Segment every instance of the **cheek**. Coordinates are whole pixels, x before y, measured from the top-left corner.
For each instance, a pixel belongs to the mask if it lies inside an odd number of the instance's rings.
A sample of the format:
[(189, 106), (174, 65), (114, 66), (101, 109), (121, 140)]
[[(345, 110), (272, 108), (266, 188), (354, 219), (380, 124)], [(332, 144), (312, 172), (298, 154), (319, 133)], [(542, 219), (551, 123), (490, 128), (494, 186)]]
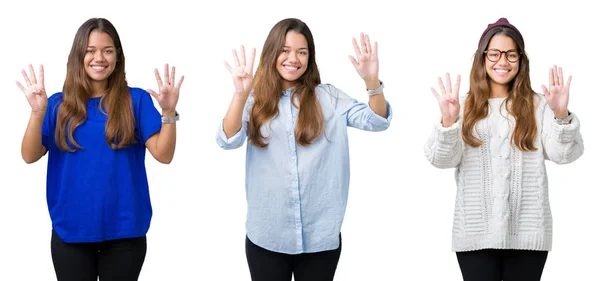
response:
[(281, 53), (278, 57), (276, 63), (277, 61), (277, 67), (280, 67), (286, 59), (286, 55), (285, 53)]
[(86, 54), (83, 61), (85, 65), (87, 65), (93, 60), (93, 56), (89, 54)]

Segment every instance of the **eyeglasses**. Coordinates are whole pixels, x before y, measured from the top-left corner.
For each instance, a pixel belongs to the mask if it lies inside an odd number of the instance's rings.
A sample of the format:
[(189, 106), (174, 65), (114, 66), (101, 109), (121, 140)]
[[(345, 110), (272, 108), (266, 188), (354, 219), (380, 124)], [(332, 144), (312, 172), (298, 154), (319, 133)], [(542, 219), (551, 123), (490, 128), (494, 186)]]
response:
[(483, 52), (486, 54), (487, 59), (492, 62), (496, 62), (500, 60), (502, 54), (505, 54), (506, 59), (510, 62), (513, 63), (517, 62), (520, 58), (520, 56), (522, 53), (516, 50), (501, 51), (496, 49), (490, 49)]

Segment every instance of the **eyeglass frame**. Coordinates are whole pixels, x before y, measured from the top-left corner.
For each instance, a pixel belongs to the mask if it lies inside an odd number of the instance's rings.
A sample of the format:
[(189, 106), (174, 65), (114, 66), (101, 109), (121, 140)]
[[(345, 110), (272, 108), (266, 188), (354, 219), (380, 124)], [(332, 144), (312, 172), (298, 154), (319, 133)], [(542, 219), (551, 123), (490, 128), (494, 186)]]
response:
[[(519, 61), (523, 53), (522, 52), (517, 50), (518, 49), (512, 49), (505, 51), (501, 51), (497, 49), (488, 49), (483, 52), (485, 57), (491, 62), (497, 62), (501, 59), (503, 54), (507, 61), (511, 63), (515, 63)], [(490, 51), (490, 50), (499, 52), (500, 54), (500, 56), (497, 61), (496, 59), (495, 61), (491, 60), (488, 56), (488, 51)], [(508, 55), (506, 55), (510, 52), (516, 52), (519, 56), (516, 61), (511, 61), (508, 57)]]

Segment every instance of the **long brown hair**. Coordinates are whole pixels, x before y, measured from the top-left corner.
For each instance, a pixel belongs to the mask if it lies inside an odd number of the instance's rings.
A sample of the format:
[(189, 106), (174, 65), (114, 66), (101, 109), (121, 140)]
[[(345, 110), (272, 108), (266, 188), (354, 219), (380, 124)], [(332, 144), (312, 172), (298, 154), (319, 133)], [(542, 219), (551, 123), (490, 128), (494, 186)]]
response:
[(264, 44), (253, 85), (254, 103), (250, 112), (249, 129), (249, 139), (255, 146), (264, 147), (268, 145), (265, 141), (266, 137), (262, 135), (260, 130), (261, 126), (279, 114), (278, 105), (282, 91), (287, 90), (282, 88), (281, 77), (276, 68), (277, 59), (284, 47), (287, 33), (293, 31), (301, 34), (307, 39), (309, 56), (306, 72), (296, 81), (291, 98), (293, 102), (296, 95), (299, 101), (299, 105), (294, 104), (299, 110), (295, 132), (295, 136), (297, 143), (303, 146), (308, 146), (322, 133), (324, 126), (324, 118), (315, 91), (316, 86), (321, 83), (320, 76), (316, 62), (314, 41), (311, 31), (305, 23), (297, 19), (289, 18), (280, 21), (272, 28)]
[(84, 61), (89, 36), (92, 31), (99, 31), (108, 34), (114, 42), (117, 58), (115, 69), (108, 78), (106, 91), (100, 101), (100, 108), (107, 117), (107, 121), (105, 129), (106, 140), (110, 147), (114, 149), (122, 148), (136, 142), (134, 133), (135, 123), (131, 98), (125, 75), (125, 57), (119, 36), (115, 28), (108, 20), (101, 18), (91, 18), (79, 27), (74, 39), (67, 63), (67, 73), (63, 88), (63, 96), (58, 112), (55, 135), (55, 140), (60, 150), (73, 152), (76, 150), (67, 143), (67, 138), (71, 145), (78, 149), (83, 149), (74, 139), (73, 133), (76, 128), (85, 122), (87, 118), (86, 104), (93, 92), (90, 80), (85, 70)]
[(491, 94), (489, 77), (486, 72), (485, 63), (486, 58), (484, 52), (487, 48), (492, 37), (497, 34), (502, 34), (511, 38), (516, 42), (519, 52), (521, 52), (518, 73), (509, 84), (509, 94), (505, 105), (508, 113), (514, 117), (516, 122), (513, 133), (510, 141), (522, 151), (531, 151), (536, 150), (534, 143), (537, 133), (537, 128), (535, 118), (535, 98), (536, 94), (531, 87), (529, 72), (529, 60), (524, 48), (524, 41), (521, 35), (510, 28), (500, 26), (492, 28), (482, 39), (475, 54), (470, 76), (470, 88), (465, 101), (463, 115), (462, 136), (465, 143), (476, 148), (483, 143), (473, 133), (474, 128), (478, 122), (488, 116), (488, 100)]

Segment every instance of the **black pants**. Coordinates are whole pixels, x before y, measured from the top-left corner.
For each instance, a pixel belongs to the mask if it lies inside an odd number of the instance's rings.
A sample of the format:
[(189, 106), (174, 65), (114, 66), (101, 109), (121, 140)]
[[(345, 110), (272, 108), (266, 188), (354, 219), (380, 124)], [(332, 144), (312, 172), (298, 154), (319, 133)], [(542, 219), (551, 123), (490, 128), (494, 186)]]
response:
[(147, 248), (146, 243), (146, 237), (120, 239), (94, 243), (63, 243), (53, 230), (51, 241), (51, 252), (55, 270), (58, 281), (97, 281), (99, 276), (99, 281), (136, 281), (141, 271), (142, 266), (144, 262)]
[(342, 245), (340, 233), (340, 245), (338, 249), (314, 253), (308, 253), (293, 255), (279, 253), (267, 250), (258, 246), (253, 243), (246, 237), (246, 254), (252, 281), (290, 281), (293, 273), (295, 281), (329, 281), (333, 280), (341, 252)]
[(486, 249), (482, 250), (456, 253), (458, 261), (463, 277), (464, 281), (540, 281), (548, 253), (547, 251), (511, 250)]

